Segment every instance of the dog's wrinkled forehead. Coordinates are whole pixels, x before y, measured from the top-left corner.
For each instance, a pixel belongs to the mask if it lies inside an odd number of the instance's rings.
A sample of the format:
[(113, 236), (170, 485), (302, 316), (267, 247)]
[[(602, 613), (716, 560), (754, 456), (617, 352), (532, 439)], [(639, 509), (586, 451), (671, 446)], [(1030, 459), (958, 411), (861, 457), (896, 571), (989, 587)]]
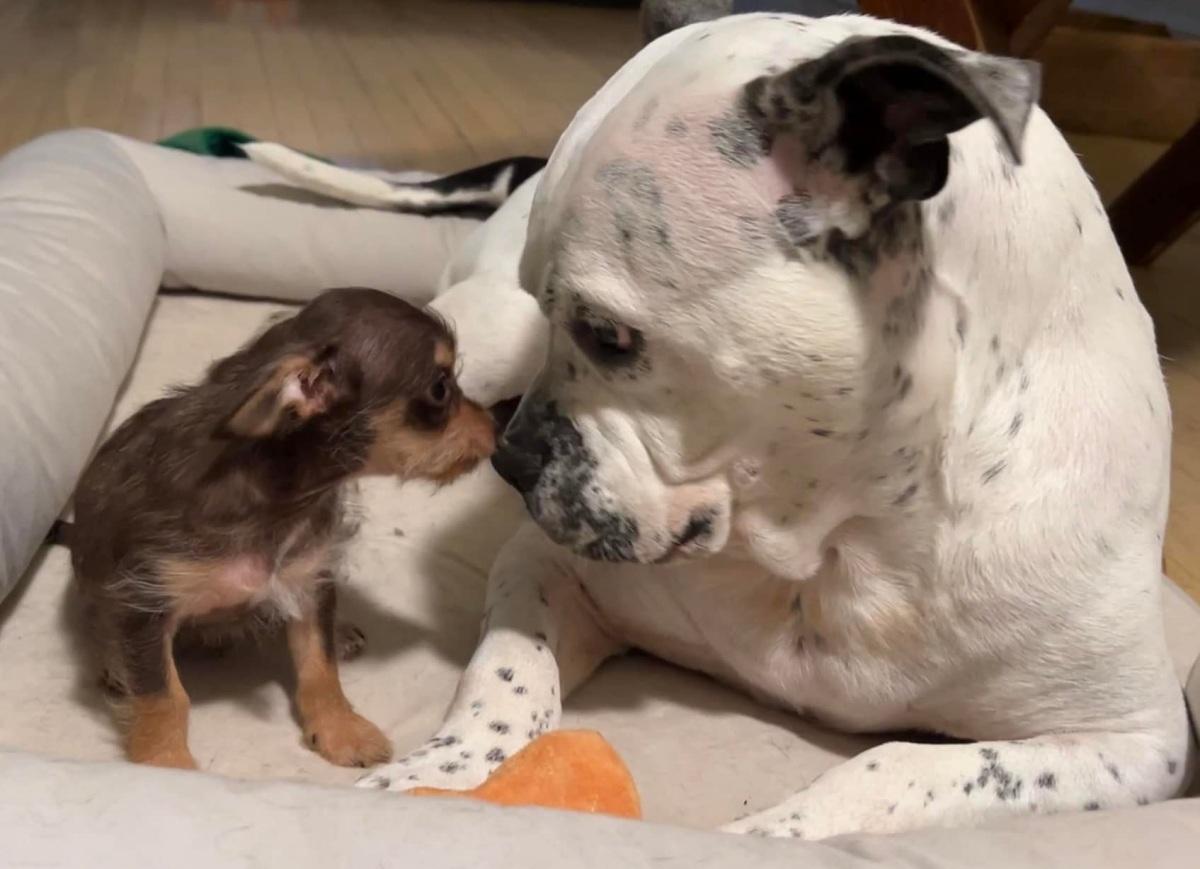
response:
[(788, 16), (738, 16), (681, 29), (651, 44), (630, 62), (584, 107), (557, 146), (537, 192), (521, 269), (522, 285), (537, 293), (553, 273), (589, 275), (589, 290), (621, 306), (621, 284), (636, 286), (642, 299), (650, 288), (685, 289), (694, 293), (772, 255), (787, 256), (817, 241), (857, 238), (889, 203), (927, 199), (942, 189), (950, 169), (948, 135), (980, 118), (988, 118), (998, 130), (997, 147), (1006, 159), (1020, 160), (1020, 140), (1039, 86), (1037, 65), (967, 52), (922, 31), (855, 15), (814, 20)]
[[(692, 292), (744, 268), (755, 255), (753, 241), (767, 240), (773, 232), (770, 204), (790, 190), (790, 184), (774, 162), (763, 160), (762, 133), (747, 121), (737, 106), (740, 85), (774, 67), (770, 51), (739, 51), (736, 44), (698, 34), (685, 48), (669, 54), (605, 111), (585, 140), (570, 143), (570, 166), (540, 192), (539, 214), (531, 226), (530, 266), (547, 270), (553, 261), (565, 272), (612, 273), (614, 295), (625, 280), (669, 290), (685, 286)], [(799, 59), (804, 51), (775, 33), (788, 58)], [(810, 40), (807, 51), (815, 56), (827, 48), (828, 42)], [(604, 251), (612, 262), (595, 263), (596, 251)], [(544, 275), (525, 283), (529, 289), (537, 286)], [(561, 146), (555, 160), (568, 158)]]

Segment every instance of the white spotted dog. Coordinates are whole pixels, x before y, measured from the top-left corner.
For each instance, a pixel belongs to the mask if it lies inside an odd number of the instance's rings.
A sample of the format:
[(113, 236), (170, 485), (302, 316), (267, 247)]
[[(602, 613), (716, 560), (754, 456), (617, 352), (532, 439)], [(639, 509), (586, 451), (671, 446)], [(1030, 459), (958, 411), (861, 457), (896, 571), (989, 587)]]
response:
[(1039, 78), (1035, 65), (963, 51), (926, 32), (861, 17), (803, 18), (754, 14), (686, 27), (652, 43), (613, 78), (572, 123), (539, 181), (526, 236), (519, 194), (494, 219), (521, 257), (518, 279), (545, 315), (545, 366), (526, 392), (493, 464), (523, 495), (533, 521), (504, 549), (491, 574), (483, 636), (441, 730), (426, 747), (365, 777), (366, 787), (475, 786), (504, 758), (559, 721), (562, 699), (607, 657), (633, 646), (724, 680), (778, 705), (853, 732), (930, 731), (970, 742), (883, 744), (830, 770), (778, 806), (732, 824), (728, 830), (801, 838), (979, 822), (1010, 815), (1131, 806), (1180, 793), (1193, 758), (1182, 694), (1167, 657), (1159, 599), (1161, 541), (1167, 506), (1170, 417), (1150, 322), (1136, 295), (1096, 194), (1069, 147), (1035, 103)]

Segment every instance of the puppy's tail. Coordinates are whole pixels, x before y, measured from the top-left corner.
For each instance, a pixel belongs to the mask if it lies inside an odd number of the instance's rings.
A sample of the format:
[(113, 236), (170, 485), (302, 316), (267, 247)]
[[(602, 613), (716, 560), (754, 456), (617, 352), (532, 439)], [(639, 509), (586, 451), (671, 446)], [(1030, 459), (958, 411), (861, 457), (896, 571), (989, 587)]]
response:
[(44, 545), (59, 545), (70, 548), (71, 544), (71, 537), (74, 530), (74, 524), (63, 520), (55, 520), (44, 539)]
[(403, 182), (387, 180), (372, 174), (328, 164), (276, 143), (255, 142), (239, 145), (251, 161), (269, 168), (301, 188), (354, 205), (426, 215), (447, 214), (484, 217), (493, 212), (526, 180), (545, 166), (546, 162), (543, 158), (525, 157), (509, 158), (460, 172), (421, 181)]

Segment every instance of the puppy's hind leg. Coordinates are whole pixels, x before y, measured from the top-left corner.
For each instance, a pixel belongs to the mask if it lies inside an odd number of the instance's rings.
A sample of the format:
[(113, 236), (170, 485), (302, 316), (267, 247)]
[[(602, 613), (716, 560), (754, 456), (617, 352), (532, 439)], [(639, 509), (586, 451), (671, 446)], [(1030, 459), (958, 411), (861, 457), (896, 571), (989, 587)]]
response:
[(197, 766), (187, 746), (189, 699), (178, 676), (173, 655), (174, 622), (166, 612), (144, 612), (135, 610), (127, 613), (120, 619), (119, 654), (127, 696), (123, 710), (126, 714), (126, 755), (131, 762), (166, 767), (193, 769)]
[(359, 782), (360, 787), (399, 790), (430, 786), (462, 790), (479, 786), (496, 767), (542, 733), (559, 726), (563, 696), (588, 677), (603, 660), (619, 648), (599, 627), (563, 555), (529, 522), (502, 550), (490, 574), (481, 640), (461, 680), (441, 728), (434, 737), (402, 759), (370, 773)]

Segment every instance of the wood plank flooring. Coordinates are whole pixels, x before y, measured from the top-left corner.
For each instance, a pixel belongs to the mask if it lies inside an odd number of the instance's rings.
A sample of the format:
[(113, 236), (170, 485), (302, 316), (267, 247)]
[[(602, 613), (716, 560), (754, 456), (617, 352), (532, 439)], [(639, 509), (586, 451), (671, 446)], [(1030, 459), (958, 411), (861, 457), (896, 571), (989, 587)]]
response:
[[(546, 154), (582, 102), (639, 46), (635, 11), (592, 6), (500, 0), (21, 0), (0, 0), (0, 153), (43, 132), (67, 126), (95, 126), (151, 140), (197, 125), (226, 125), (359, 165), (452, 169), (517, 153)], [(1188, 234), (1153, 267), (1135, 274), (1142, 297), (1155, 317), (1174, 410), (1176, 428), (1171, 518), (1166, 543), (1166, 565), (1171, 576), (1200, 601), (1200, 286), (1200, 226)], [(1070, 138), (1108, 201), (1162, 150), (1161, 144), (1076, 134)]]

